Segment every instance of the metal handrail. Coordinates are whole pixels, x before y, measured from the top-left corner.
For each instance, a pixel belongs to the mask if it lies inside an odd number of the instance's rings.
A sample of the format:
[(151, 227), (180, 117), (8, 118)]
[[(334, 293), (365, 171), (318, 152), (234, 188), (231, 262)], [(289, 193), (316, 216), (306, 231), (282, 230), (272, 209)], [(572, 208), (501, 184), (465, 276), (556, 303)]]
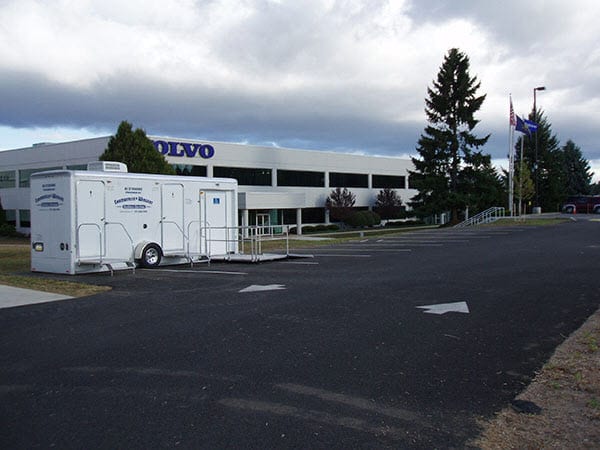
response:
[[(183, 245), (185, 248), (185, 243), (190, 240), (189, 239), (186, 235), (184, 231), (179, 225), (178, 223), (174, 221), (166, 220), (161, 219), (160, 223), (163, 224), (174, 224), (181, 234), (184, 242)], [(164, 229), (165, 228), (161, 227), (161, 238), (163, 241), (163, 245), (164, 243), (164, 239), (163, 232), (164, 234)]]
[(484, 211), (454, 226), (457, 227), (464, 227), (468, 226), (475, 225), (492, 222), (500, 218), (505, 216), (505, 207), (491, 207)]
[[(134, 252), (135, 252), (133, 239), (122, 222), (104, 222), (105, 224), (105, 229), (107, 225), (116, 225), (120, 226), (129, 240), (130, 241), (131, 249), (131, 253), (130, 251), (131, 258), (128, 259), (127, 262), (134, 262)], [(105, 249), (104, 256), (106, 256), (106, 241), (105, 243), (104, 247)], [(106, 231), (104, 234), (104, 239), (106, 240)]]
[[(100, 264), (104, 264), (107, 259), (106, 248), (107, 250), (106, 239), (106, 227), (109, 225), (118, 225), (123, 230), (129, 241), (131, 246), (131, 257), (123, 261), (126, 262), (134, 262), (134, 243), (132, 238), (123, 223), (119, 222), (103, 222), (105, 231), (103, 234), (102, 229), (98, 223), (82, 223), (77, 226), (76, 243), (77, 250), (76, 254), (78, 263), (80, 263), (82, 259), (97, 262)], [(80, 251), (80, 231), (83, 226), (91, 226), (97, 228), (100, 253), (97, 255), (82, 257)]]
[(101, 261), (103, 256), (102, 245), (102, 230), (99, 224), (95, 223), (82, 223), (78, 225), (76, 232), (76, 249), (77, 261), (81, 260), (80, 247), (80, 231), (81, 227), (86, 226), (92, 226), (98, 228), (98, 237), (100, 254), (96, 256), (91, 256), (91, 258), (99, 258)]

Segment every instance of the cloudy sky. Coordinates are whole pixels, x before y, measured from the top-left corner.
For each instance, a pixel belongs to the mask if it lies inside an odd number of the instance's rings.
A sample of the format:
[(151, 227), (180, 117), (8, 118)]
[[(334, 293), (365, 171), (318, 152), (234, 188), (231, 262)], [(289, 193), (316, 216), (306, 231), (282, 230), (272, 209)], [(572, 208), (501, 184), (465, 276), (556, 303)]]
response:
[(542, 109), (562, 145), (570, 138), (579, 146), (600, 180), (600, 149), (598, 134), (600, 120), (600, 3), (596, 0), (539, 0), (495, 2), (482, 0), (126, 0), (0, 0), (0, 149), (24, 147), (40, 141), (59, 141), (113, 134), (122, 119), (155, 135), (398, 156), (414, 155), (416, 143), (425, 126), (424, 98), (449, 48), (457, 47), (471, 58), (471, 75), (476, 75), (487, 98), (477, 117), (482, 120), (475, 130), (480, 135), (493, 134), (485, 149), (502, 166), (508, 150), (508, 100), (511, 93), (516, 113), (525, 116), (532, 108), (534, 86), (546, 86), (546, 91), (537, 93), (537, 106)]

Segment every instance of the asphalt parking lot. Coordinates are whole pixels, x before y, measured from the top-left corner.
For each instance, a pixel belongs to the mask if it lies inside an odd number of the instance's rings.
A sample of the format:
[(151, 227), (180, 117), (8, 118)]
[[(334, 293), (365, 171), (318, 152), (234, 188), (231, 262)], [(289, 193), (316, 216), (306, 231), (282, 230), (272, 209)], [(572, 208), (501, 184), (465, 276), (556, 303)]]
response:
[(520, 392), (566, 336), (579, 327), (600, 305), (600, 222), (579, 220), (548, 227), (515, 226), (421, 231), (401, 235), (360, 239), (340, 245), (298, 250), (315, 257), (252, 265), (218, 263), (122, 273), (78, 276), (76, 280), (113, 286), (112, 291), (94, 296), (0, 310), (1, 344), (0, 388), (3, 448), (59, 447), (64, 448), (461, 448), (478, 433), (477, 418), (491, 416)]

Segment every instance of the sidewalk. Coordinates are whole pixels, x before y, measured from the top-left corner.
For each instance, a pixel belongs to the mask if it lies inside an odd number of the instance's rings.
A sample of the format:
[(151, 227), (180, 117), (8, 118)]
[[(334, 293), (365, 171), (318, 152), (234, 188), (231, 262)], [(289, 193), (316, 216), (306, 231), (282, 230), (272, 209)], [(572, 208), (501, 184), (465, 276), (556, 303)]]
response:
[(43, 303), (47, 302), (63, 300), (73, 298), (69, 296), (27, 289), (13, 287), (0, 284), (0, 309), (31, 304)]

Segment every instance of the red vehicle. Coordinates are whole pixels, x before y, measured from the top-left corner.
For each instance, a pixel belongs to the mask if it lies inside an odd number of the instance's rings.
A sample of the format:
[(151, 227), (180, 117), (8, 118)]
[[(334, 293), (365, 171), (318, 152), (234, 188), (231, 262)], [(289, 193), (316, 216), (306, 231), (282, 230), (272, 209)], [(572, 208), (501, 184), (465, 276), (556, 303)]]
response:
[(566, 201), (562, 207), (562, 212), (570, 214), (581, 213), (589, 213), (600, 214), (600, 195), (592, 196), (583, 196), (574, 196), (568, 197)]

